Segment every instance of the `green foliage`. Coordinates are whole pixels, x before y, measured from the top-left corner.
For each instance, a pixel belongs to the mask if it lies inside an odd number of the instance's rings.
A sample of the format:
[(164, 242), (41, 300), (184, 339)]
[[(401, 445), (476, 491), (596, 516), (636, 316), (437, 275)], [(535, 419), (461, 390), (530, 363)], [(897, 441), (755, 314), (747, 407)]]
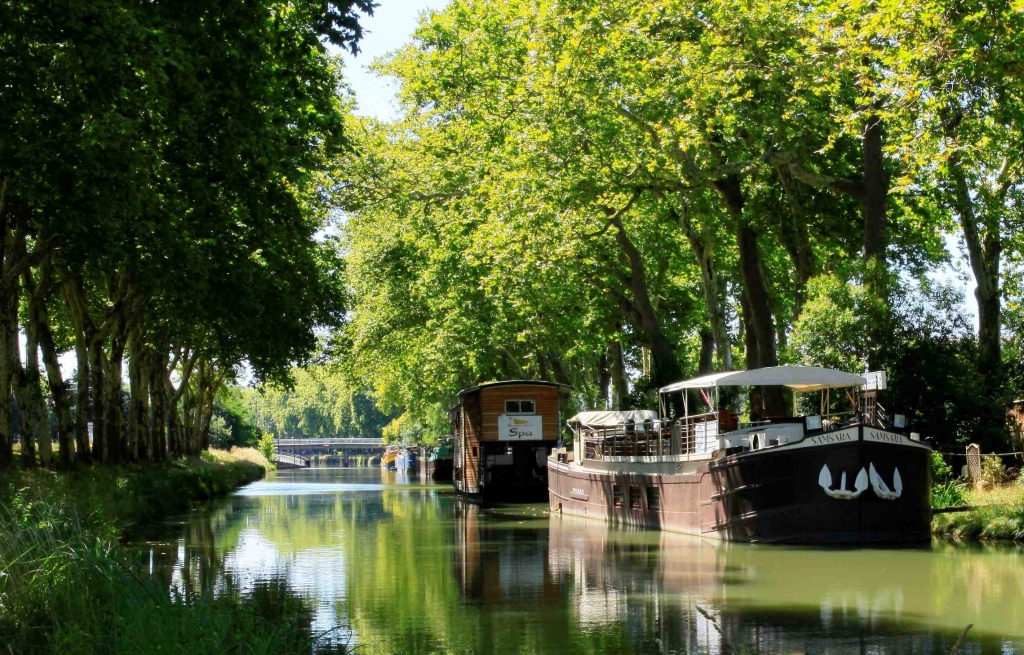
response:
[(210, 431), (210, 444), (216, 448), (229, 449), (233, 446), (255, 446), (259, 438), (259, 431), (254, 422), (254, 417), (246, 402), (244, 390), (232, 385), (222, 387), (218, 392), (213, 409)]
[(1001, 457), (995, 454), (989, 454), (982, 455), (981, 464), (981, 474), (982, 480), (993, 486), (1000, 485), (1007, 481), (1007, 471)]
[(808, 300), (804, 306), (803, 312), (793, 327), (790, 343), (793, 358), (797, 364), (827, 367), (854, 373), (863, 372), (869, 354), (868, 327), (870, 313), (868, 307), (873, 301), (861, 285), (845, 283), (834, 276), (823, 276), (810, 281), (808, 285)]
[(268, 461), (272, 461), (275, 450), (275, 439), (273, 435), (269, 433), (263, 433), (259, 439), (257, 445), (257, 449)]
[[(0, 324), (39, 340), (56, 409), (63, 466), (70, 465), (71, 420), (56, 362), (61, 350), (80, 345), (78, 369), (94, 383), (93, 436), (98, 460), (117, 462), (134, 457), (162, 460), (165, 444), (149, 444), (143, 425), (163, 414), (172, 455), (197, 454), (205, 447), (212, 397), (243, 361), (257, 380), (284, 379), (294, 364), (307, 362), (316, 351), (318, 331), (338, 325), (345, 309), (340, 256), (327, 224), (332, 210), (329, 169), (349, 152), (343, 126), (352, 101), (342, 90), (341, 60), (327, 49), (327, 42), (354, 51), (362, 33), (357, 17), (375, 6), (368, 0), (259, 0), (210, 6), (191, 2), (145, 4), (102, 0), (69, 5), (56, 12), (39, 3), (5, 3), (0, 8), (2, 57), (13, 64), (0, 68), (0, 122), (19, 136), (0, 142), (1, 299), (26, 298), (19, 322), (16, 303), (2, 303)], [(39, 375), (5, 356), (0, 359), (0, 465), (9, 459), (8, 381), (14, 379), (21, 417), (43, 404), (20, 388)], [(245, 443), (254, 437), (229, 409), (216, 422), (216, 436), (223, 442)], [(121, 381), (125, 356), (131, 361), (132, 412), (120, 412), (120, 396), (103, 388)], [(169, 407), (147, 410), (150, 381), (171, 395)], [(89, 458), (83, 420), (76, 426), (81, 460)], [(133, 435), (123, 440), (122, 422)]]
[(953, 471), (952, 467), (947, 463), (941, 452), (933, 451), (930, 458), (932, 479), (937, 482), (946, 481), (952, 475)]
[[(977, 366), (978, 348), (961, 293), (947, 286), (923, 283), (919, 286), (906, 285), (893, 293), (893, 302), (884, 331), (886, 337), (880, 345), (885, 360), (889, 387), (882, 400), (889, 411), (907, 414), (914, 430), (946, 447), (976, 441), (991, 449), (1005, 442), (1003, 410), (1005, 399), (977, 393), (983, 382)], [(832, 276), (823, 276), (808, 283), (809, 298), (792, 332), (790, 351), (795, 363), (835, 368), (856, 373), (863, 371), (870, 355), (868, 336), (873, 318), (880, 314), (869, 310), (874, 301), (861, 286), (843, 282)]]
[(343, 367), (337, 364), (297, 367), (291, 371), (289, 385), (266, 384), (257, 389), (237, 389), (246, 414), (258, 428), (280, 438), (296, 437), (315, 438), (361, 437), (380, 438), (384, 427), (393, 416), (389, 416), (378, 409), (371, 398), (347, 374)]
[[(142, 463), (113, 467), (83, 467), (63, 473), (40, 469), (21, 473), (9, 472), (0, 474), (0, 503), (36, 503), (67, 515), (73, 513), (86, 529), (95, 532), (114, 526), (121, 530), (129, 530), (140, 524), (188, 510), (193, 504), (228, 494), (238, 487), (263, 477), (266, 472), (260, 466), (242, 461), (212, 463), (198, 457), (161, 464)], [(113, 539), (121, 535), (108, 535)]]

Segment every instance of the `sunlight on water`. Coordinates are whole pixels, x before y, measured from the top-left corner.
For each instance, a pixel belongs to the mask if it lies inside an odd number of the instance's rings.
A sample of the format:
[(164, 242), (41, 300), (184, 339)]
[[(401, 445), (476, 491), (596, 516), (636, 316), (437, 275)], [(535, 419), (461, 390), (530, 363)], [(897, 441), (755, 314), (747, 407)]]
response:
[(312, 606), (313, 631), (358, 647), (360, 653), (719, 653), (736, 651), (756, 653), (947, 653), (966, 623), (975, 624), (963, 653), (1024, 653), (1024, 551), (1011, 547), (960, 547), (942, 543), (919, 549), (819, 549), (725, 544), (662, 532), (612, 529), (600, 522), (547, 515), (542, 505), (484, 508), (457, 498), (449, 488), (374, 470), (313, 469), (285, 472), (247, 487), (231, 498), (189, 515), (186, 525), (176, 524), (161, 545), (149, 546), (144, 558), (181, 593), (206, 588), (223, 593), (249, 593), (263, 583), (280, 583)]

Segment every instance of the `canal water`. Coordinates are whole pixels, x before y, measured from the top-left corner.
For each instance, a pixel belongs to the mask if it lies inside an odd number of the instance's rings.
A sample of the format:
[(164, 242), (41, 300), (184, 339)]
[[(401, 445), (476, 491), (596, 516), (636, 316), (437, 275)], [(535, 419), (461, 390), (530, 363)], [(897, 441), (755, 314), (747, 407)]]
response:
[(961, 653), (1024, 654), (1024, 550), (1012, 547), (968, 547), (939, 542), (920, 549), (821, 549), (723, 544), (668, 533), (610, 528), (602, 522), (547, 515), (545, 506), (481, 507), (457, 498), (447, 485), (428, 485), (377, 469), (311, 469), (281, 472), (168, 525), (141, 547), (143, 560), (177, 593), (263, 594), (264, 602), (302, 602), (307, 608), (311, 630), (321, 638), (363, 654), (690, 653), (948, 653), (967, 624), (974, 624)]

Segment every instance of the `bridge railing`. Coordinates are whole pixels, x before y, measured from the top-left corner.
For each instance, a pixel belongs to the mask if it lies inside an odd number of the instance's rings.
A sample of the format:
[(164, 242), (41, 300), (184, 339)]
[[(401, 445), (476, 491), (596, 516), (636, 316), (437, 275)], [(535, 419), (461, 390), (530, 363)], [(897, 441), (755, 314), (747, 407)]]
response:
[(273, 455), (273, 461), (278, 464), (285, 464), (300, 467), (308, 467), (312, 464), (310, 458), (298, 454), (276, 451)]
[(282, 439), (275, 439), (275, 446), (292, 448), (297, 447), (351, 447), (349, 448), (378, 447), (383, 448), (384, 445), (381, 439), (361, 438), (286, 438)]

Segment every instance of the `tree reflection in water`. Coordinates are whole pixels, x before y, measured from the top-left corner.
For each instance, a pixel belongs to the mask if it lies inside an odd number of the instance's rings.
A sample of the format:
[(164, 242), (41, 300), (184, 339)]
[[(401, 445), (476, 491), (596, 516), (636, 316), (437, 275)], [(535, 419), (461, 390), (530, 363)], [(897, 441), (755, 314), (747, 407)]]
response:
[(269, 482), (251, 497), (236, 497), (192, 515), (165, 547), (149, 546), (152, 565), (177, 593), (218, 593), (241, 597), (270, 622), (298, 622), (314, 633), (328, 632), (327, 645), (350, 643), (363, 653), (705, 653), (862, 652), (947, 653), (966, 623), (976, 624), (962, 653), (1020, 653), (1024, 632), (1024, 556), (1014, 550), (974, 550), (940, 545), (928, 550), (823, 550), (719, 544), (670, 533), (614, 530), (601, 522), (545, 515), (540, 507), (488, 508), (458, 500), (443, 487), (397, 486), (348, 488), (337, 483), (368, 473), (346, 470), (303, 487), (299, 472), (286, 479), (279, 496)]

